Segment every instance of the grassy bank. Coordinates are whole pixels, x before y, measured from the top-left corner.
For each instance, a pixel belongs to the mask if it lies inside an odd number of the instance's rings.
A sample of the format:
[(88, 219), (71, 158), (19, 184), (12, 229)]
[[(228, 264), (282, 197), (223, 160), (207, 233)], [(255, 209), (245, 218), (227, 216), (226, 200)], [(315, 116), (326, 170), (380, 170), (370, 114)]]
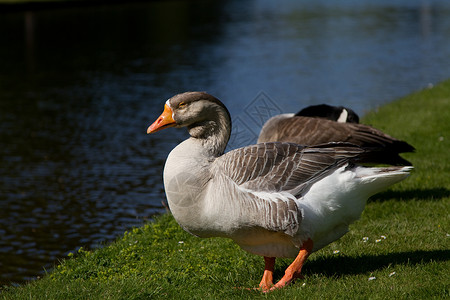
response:
[[(243, 251), (229, 240), (217, 238), (201, 239), (189, 235), (178, 226), (170, 215), (161, 216), (157, 221), (126, 233), (114, 243), (94, 252), (81, 250), (67, 258), (52, 272), (42, 279), (20, 287), (4, 287), (0, 299), (147, 299), (151, 298), (188, 299), (245, 299), (249, 298), (288, 299), (442, 299), (450, 297), (448, 273), (450, 266), (450, 223), (448, 215), (450, 210), (450, 80), (430, 89), (424, 90), (394, 102), (368, 114), (362, 120), (416, 146), (417, 152), (403, 156), (414, 164), (415, 170), (409, 178), (385, 192), (374, 196), (369, 202), (360, 220), (351, 226), (351, 230), (347, 235), (311, 256), (304, 268), (305, 280), (299, 280), (288, 288), (265, 295), (246, 287), (257, 287), (264, 267), (262, 258)], [(276, 266), (276, 280), (281, 277), (290, 260), (278, 260)]]

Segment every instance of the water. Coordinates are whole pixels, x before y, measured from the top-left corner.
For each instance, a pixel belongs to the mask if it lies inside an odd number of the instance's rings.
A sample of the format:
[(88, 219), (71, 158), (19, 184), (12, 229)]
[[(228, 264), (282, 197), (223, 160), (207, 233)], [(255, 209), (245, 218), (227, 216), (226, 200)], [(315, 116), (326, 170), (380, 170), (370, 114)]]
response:
[(278, 112), (294, 112), (307, 105), (325, 103), (350, 106), (360, 114), (407, 94), (450, 77), (450, 1), (338, 1), (256, 1), (173, 1), (0, 13), (0, 284), (20, 283), (40, 276), (61, 258), (82, 246), (91, 249), (109, 242), (131, 227), (140, 225), (157, 213), (165, 210), (163, 204), (162, 168), (168, 152), (187, 135), (183, 130), (170, 130), (150, 136), (145, 135), (147, 126), (159, 115), (167, 98), (179, 92), (190, 90), (206, 90), (221, 99), (228, 107), (235, 121), (231, 148), (254, 141), (264, 119)]

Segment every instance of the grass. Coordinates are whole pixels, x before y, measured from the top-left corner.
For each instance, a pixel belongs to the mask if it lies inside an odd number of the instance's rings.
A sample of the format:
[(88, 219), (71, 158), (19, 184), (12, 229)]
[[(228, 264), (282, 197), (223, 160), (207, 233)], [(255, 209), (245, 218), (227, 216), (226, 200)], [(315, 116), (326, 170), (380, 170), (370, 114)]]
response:
[[(309, 259), (303, 270), (305, 278), (285, 289), (266, 294), (248, 288), (258, 286), (264, 266), (262, 258), (243, 251), (230, 240), (217, 238), (207, 239), (196, 238), (184, 232), (168, 214), (158, 217), (156, 221), (126, 233), (115, 242), (95, 251), (80, 250), (66, 259), (44, 278), (19, 287), (3, 287), (0, 298), (7, 299), (195, 299), (385, 299), (445, 299), (450, 297), (450, 280), (448, 275), (450, 252), (450, 223), (449, 219), (450, 203), (450, 80), (432, 88), (407, 96), (366, 115), (362, 120), (396, 137), (407, 141), (416, 147), (416, 153), (403, 155), (415, 165), (415, 171), (408, 179), (371, 198), (361, 219), (351, 226), (350, 232), (342, 238), (314, 254)], [(279, 279), (291, 260), (281, 259), (277, 261), (275, 277)]]

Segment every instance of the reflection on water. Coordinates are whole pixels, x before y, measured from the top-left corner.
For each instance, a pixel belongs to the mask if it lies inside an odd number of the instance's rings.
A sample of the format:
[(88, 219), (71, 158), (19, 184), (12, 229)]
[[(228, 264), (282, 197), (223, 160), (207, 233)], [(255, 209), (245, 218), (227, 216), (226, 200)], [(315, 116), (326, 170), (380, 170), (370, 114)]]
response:
[[(293, 112), (304, 106), (324, 102), (350, 106), (361, 114), (395, 98), (450, 77), (450, 4), (446, 1), (423, 1), (345, 1), (337, 3), (302, 1), (170, 1), (95, 7), (0, 13), (0, 205), (0, 284), (33, 279), (60, 258), (82, 246), (92, 248), (110, 241), (132, 226), (138, 226), (155, 213), (163, 211), (162, 167), (168, 152), (187, 135), (177, 130), (152, 136), (145, 135), (146, 127), (160, 114), (165, 99), (176, 93), (189, 90), (206, 90), (223, 100), (234, 117), (242, 117), (252, 109), (251, 104), (261, 91), (283, 111)], [(248, 132), (258, 133), (260, 124), (249, 122), (245, 127)]]

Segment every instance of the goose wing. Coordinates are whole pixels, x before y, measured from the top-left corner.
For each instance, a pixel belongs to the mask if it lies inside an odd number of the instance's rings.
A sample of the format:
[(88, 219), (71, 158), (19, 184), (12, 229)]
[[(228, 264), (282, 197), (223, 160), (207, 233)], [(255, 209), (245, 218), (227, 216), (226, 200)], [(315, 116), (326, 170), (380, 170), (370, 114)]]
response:
[(303, 216), (297, 205), (296, 200), (306, 192), (312, 184), (331, 173), (351, 160), (364, 155), (365, 151), (358, 146), (342, 143), (334, 143), (310, 147), (289, 143), (274, 142), (257, 144), (233, 150), (217, 158), (212, 164), (210, 169), (214, 178), (212, 183), (216, 186), (213, 197), (225, 198), (230, 199), (225, 203), (233, 207), (232, 211), (241, 216), (240, 226), (247, 228), (262, 228), (275, 232), (282, 232), (290, 236), (294, 237), (298, 231)]
[(340, 123), (323, 119), (304, 117), (299, 117), (281, 118), (277, 116), (272, 118), (264, 125), (257, 142), (271, 142), (275, 141), (295, 143), (305, 145), (314, 145), (332, 142), (346, 142), (366, 148), (372, 148), (385, 153), (378, 158), (377, 163), (389, 164), (396, 165), (411, 165), (411, 163), (399, 156), (399, 153), (415, 151), (414, 147), (403, 141), (394, 138), (377, 129), (364, 124)]
[(346, 142), (365, 147), (380, 147), (387, 148), (398, 153), (414, 151), (414, 147), (405, 142), (394, 138), (377, 129), (364, 124), (342, 123), (322, 119), (296, 116), (291, 118), (276, 118), (269, 120), (262, 130), (258, 142), (269, 142), (273, 141), (290, 142), (305, 145), (313, 145), (331, 142)]
[(310, 185), (351, 160), (357, 160), (367, 151), (357, 146), (345, 143), (332, 143), (314, 146), (303, 146), (291, 143), (272, 142), (274, 143), (262, 143), (233, 150), (218, 158), (213, 165), (212, 171), (221, 173), (237, 184), (240, 188), (261, 192), (288, 192), (298, 198)]

